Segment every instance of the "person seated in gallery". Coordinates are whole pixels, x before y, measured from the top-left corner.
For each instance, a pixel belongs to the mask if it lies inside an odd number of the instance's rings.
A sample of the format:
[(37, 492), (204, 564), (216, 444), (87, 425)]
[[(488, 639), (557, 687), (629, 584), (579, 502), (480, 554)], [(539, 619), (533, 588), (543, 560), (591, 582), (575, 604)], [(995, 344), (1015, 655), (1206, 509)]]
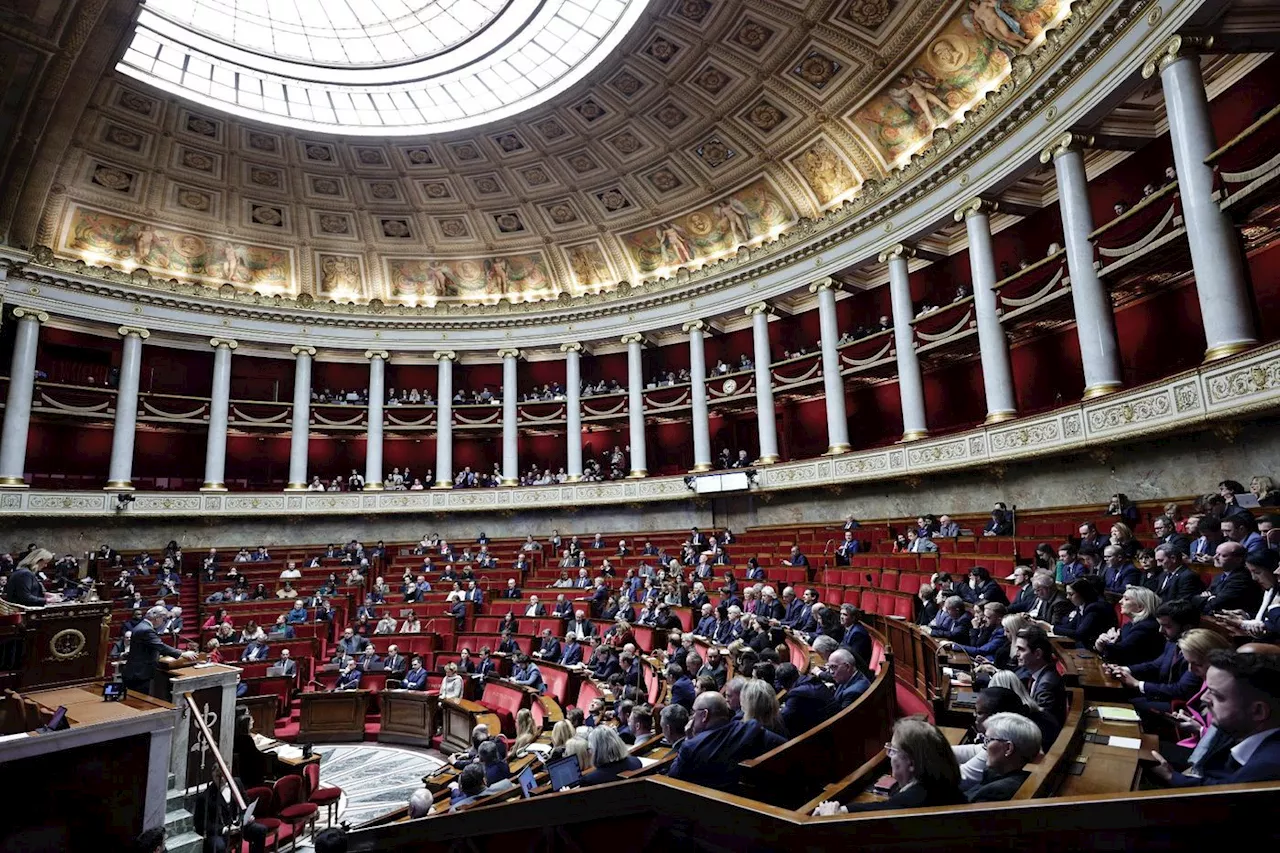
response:
[(884, 746), (890, 765), (890, 774), (894, 780), (888, 799), (880, 801), (842, 804), (836, 801), (823, 801), (813, 811), (814, 817), (883, 810), (944, 806), (961, 804), (967, 801), (960, 789), (959, 765), (945, 736), (931, 723), (917, 718), (903, 718), (894, 723), (892, 740)]
[(965, 608), (963, 599), (957, 595), (952, 595), (946, 599), (941, 610), (926, 630), (934, 638), (956, 641), (963, 641), (969, 639), (972, 626), (972, 618)]
[(420, 657), (414, 655), (409, 669), (405, 674), (401, 684), (402, 689), (419, 691), (427, 689), (427, 672)]
[(1012, 799), (1022, 784), (1031, 775), (1024, 767), (1035, 760), (1041, 751), (1043, 734), (1035, 722), (1018, 713), (995, 713), (984, 721), (984, 744), (986, 766), (980, 779), (963, 792), (970, 803), (1006, 801)]
[(1074, 609), (1061, 621), (1052, 625), (1052, 630), (1055, 635), (1074, 639), (1082, 648), (1091, 649), (1099, 638), (1116, 625), (1115, 609), (1102, 598), (1099, 579), (1092, 576), (1084, 576), (1068, 585), (1068, 597)]
[(337, 691), (355, 690), (360, 688), (362, 673), (357, 667), (355, 660), (348, 660), (345, 665), (333, 689)]
[(1108, 662), (1122, 665), (1150, 660), (1158, 656), (1165, 645), (1165, 638), (1161, 633), (1155, 614), (1160, 605), (1160, 598), (1149, 589), (1139, 586), (1129, 586), (1120, 598), (1120, 607), (1127, 620), (1124, 625), (1111, 629), (1099, 637), (1094, 646), (1095, 650)]
[(739, 762), (756, 757), (784, 743), (784, 738), (766, 728), (758, 721), (735, 720), (726, 698), (718, 692), (710, 691), (699, 695), (692, 705), (690, 734), (679, 747), (676, 758), (668, 773), (668, 777), (724, 791), (736, 789), (740, 773)]

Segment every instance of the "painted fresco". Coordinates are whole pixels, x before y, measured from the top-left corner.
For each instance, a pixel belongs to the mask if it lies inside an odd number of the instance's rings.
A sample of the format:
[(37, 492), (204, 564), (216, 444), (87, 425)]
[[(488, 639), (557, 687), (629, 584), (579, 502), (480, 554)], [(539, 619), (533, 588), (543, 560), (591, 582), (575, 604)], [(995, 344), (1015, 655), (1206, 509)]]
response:
[(821, 206), (825, 207), (861, 184), (859, 179), (827, 140), (820, 139), (790, 160), (793, 165), (802, 176)]
[(494, 297), (506, 296), (513, 301), (528, 301), (553, 296), (554, 287), (544, 256), (540, 253), (511, 255), (482, 259), (391, 259), (387, 260), (390, 297), (394, 299), (459, 299), (463, 301), (493, 301)]
[(286, 250), (196, 234), (186, 231), (156, 226), (123, 216), (80, 207), (75, 207), (64, 235), (64, 248), (92, 262), (134, 263), (161, 277), (174, 276), (199, 279), (215, 283), (231, 283), (251, 290), (259, 287), (292, 292), (294, 288), (290, 253)]
[(593, 288), (614, 283), (603, 252), (599, 244), (593, 242), (585, 244), (566, 247), (565, 252), (576, 285), (582, 289)]
[(319, 279), (316, 290), (317, 295), (323, 298), (346, 299), (364, 295), (364, 284), (359, 257), (354, 256), (322, 253), (317, 256), (316, 267)]
[(795, 221), (795, 216), (789, 206), (765, 179), (762, 178), (709, 204), (622, 236), (622, 241), (641, 273), (681, 266), (733, 252), (740, 245), (758, 240)]
[(1010, 72), (1012, 58), (1028, 50), (1044, 29), (1058, 18), (1064, 0), (968, 0), (964, 10), (944, 27), (885, 88), (851, 116), (854, 125), (889, 166), (922, 147), (938, 127), (947, 127), (961, 117), (959, 113)]

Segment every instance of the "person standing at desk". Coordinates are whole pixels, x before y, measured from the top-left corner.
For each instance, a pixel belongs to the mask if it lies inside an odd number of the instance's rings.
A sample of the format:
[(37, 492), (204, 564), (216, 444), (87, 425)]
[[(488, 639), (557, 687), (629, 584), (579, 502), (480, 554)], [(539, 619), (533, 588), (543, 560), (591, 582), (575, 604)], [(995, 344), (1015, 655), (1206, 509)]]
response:
[[(12, 603), (28, 606), (44, 607), (47, 603), (46, 594), (39, 578), (39, 573), (53, 558), (52, 552), (37, 548), (28, 553), (19, 563), (11, 575), (4, 589), (4, 598)], [(62, 600), (59, 595), (53, 600)]]
[(156, 606), (150, 609), (143, 620), (133, 628), (129, 648), (122, 671), (122, 678), (128, 690), (151, 695), (152, 685), (158, 660), (163, 655), (190, 661), (197, 658), (196, 652), (184, 652), (164, 643), (160, 636), (167, 626), (169, 615), (165, 608)]

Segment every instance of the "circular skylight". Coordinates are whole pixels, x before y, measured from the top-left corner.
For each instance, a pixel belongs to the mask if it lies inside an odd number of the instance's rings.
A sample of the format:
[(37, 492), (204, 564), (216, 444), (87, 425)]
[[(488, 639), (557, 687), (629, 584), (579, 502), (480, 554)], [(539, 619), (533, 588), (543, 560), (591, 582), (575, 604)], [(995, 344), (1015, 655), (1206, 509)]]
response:
[(606, 57), (632, 27), (652, 0), (269, 0), (146, 0), (118, 70), (173, 94), (247, 118), (302, 129), (365, 135), (417, 134), (461, 129), (493, 121), (528, 109), (574, 84)]

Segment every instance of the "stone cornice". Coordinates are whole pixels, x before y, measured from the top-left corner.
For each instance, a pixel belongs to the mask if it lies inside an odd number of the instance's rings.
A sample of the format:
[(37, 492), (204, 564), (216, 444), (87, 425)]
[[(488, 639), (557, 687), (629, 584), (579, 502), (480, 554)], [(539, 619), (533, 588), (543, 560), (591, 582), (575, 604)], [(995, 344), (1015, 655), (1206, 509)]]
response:
[[(753, 302), (782, 295), (803, 281), (874, 258), (883, 245), (936, 228), (962, 201), (1012, 176), (1055, 133), (1084, 118), (1128, 71), (1133, 55), (1148, 55), (1195, 13), (1199, 3), (1181, 2), (1148, 17), (1146, 27), (1137, 26), (1151, 5), (1150, 0), (1082, 0), (1036, 52), (1014, 59), (1012, 75), (959, 124), (936, 132), (934, 144), (886, 179), (870, 181), (859, 196), (819, 218), (804, 220), (769, 242), (691, 272), (679, 271), (673, 278), (620, 287), (615, 293), (564, 299), (542, 309), (527, 310), (505, 303), (495, 306), (445, 305), (432, 310), (386, 305), (378, 301), (359, 306), (220, 292), (203, 286), (152, 281), (147, 273), (92, 270), (84, 265), (55, 259), (41, 248), (11, 289), (12, 301), (43, 303), (30, 287), (97, 295), (130, 303), (135, 311), (198, 314), (202, 322), (235, 323), (240, 338), (259, 326), (261, 339), (282, 342), (313, 333), (325, 347), (364, 349), (369, 333), (412, 330), (396, 348), (428, 350), (447, 336), (451, 345), (488, 350), (525, 328), (540, 335), (550, 346), (566, 340), (615, 338), (625, 328), (668, 329), (714, 309), (735, 312)], [(177, 330), (190, 321), (185, 317), (171, 324)], [(18, 261), (28, 260), (24, 253), (6, 253)]]
[[(1091, 448), (1208, 427), (1231, 419), (1280, 411), (1280, 346), (1280, 342), (1172, 376), (1165, 380), (1049, 412), (935, 438), (828, 457), (761, 467), (755, 492), (869, 483), (1026, 461), (1042, 457), (1077, 453)], [(156, 517), (264, 515), (310, 515), (531, 510), (625, 503), (689, 500), (690, 494), (682, 476), (552, 486), (419, 492), (317, 493), (136, 493), (137, 500), (121, 511), (111, 493), (20, 490), (0, 492), (0, 516), (34, 515), (71, 517), (127, 515)]]

